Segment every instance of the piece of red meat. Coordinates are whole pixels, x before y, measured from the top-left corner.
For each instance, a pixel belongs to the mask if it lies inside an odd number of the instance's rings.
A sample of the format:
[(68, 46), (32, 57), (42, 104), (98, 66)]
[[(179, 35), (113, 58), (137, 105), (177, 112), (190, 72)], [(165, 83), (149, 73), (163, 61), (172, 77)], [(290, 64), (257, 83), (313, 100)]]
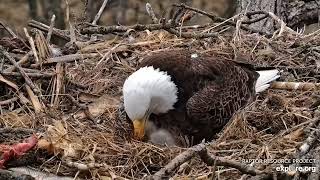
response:
[(13, 158), (16, 158), (21, 156), (25, 153), (31, 149), (37, 144), (38, 140), (38, 138), (34, 135), (32, 135), (32, 136), (26, 139), (21, 143), (19, 143), (9, 146), (11, 145), (0, 145), (0, 152), (3, 152), (0, 161), (0, 168), (3, 169), (5, 164), (8, 161)]

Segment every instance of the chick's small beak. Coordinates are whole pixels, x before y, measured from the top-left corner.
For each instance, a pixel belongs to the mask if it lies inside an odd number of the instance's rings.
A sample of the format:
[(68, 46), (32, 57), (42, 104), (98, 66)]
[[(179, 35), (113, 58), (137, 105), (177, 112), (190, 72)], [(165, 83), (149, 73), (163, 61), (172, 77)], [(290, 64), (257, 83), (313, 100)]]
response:
[(137, 119), (133, 121), (134, 131), (134, 138), (138, 140), (142, 140), (145, 134), (145, 125), (146, 119)]

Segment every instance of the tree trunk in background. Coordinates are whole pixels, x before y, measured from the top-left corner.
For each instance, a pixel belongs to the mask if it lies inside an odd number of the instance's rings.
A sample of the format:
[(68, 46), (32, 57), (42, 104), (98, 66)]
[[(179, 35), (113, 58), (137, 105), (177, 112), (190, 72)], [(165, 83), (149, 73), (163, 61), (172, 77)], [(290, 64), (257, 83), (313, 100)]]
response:
[(292, 1), (289, 3), (288, 1), (287, 7), (290, 11), (284, 11), (283, 14), (285, 14), (287, 25), (293, 28), (302, 26), (305, 24), (310, 24), (317, 23), (319, 22), (320, 10), (320, 1), (318, 0), (311, 0), (299, 1), (295, 0), (297, 1)]
[(37, 5), (37, 0), (28, 0), (29, 8), (30, 9), (29, 13), (31, 17), (31, 18), (36, 19), (37, 19), (37, 8), (38, 10)]
[[(257, 11), (261, 10), (269, 12), (273, 12), (277, 15), (279, 14), (276, 12), (278, 4), (280, 4), (277, 2), (282, 0), (239, 0), (239, 3), (237, 9), (237, 13), (249, 11)], [(272, 19), (268, 18), (265, 19), (260, 21), (256, 23), (250, 25), (252, 28), (266, 31), (270, 33), (271, 32), (273, 32), (274, 28), (274, 22)]]
[[(238, 2), (237, 13), (241, 12), (250, 11), (257, 11), (261, 10), (269, 12), (272, 12), (284, 21), (290, 27), (294, 29), (298, 27), (301, 28), (305, 25), (316, 23), (319, 21), (320, 5), (320, 1), (318, 4), (316, 0), (239, 0)], [(250, 25), (251, 27), (256, 29), (263, 30), (268, 32), (272, 32), (275, 28), (275, 22), (270, 18), (266, 19)]]

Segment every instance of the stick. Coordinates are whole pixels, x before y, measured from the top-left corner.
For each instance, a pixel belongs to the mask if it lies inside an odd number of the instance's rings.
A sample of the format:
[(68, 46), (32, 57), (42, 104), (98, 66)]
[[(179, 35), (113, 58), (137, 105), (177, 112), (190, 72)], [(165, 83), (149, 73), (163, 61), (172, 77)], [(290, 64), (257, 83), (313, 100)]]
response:
[(76, 41), (75, 29), (74, 28), (71, 22), (69, 22), (69, 25), (70, 29), (69, 27), (70, 33), (70, 40), (71, 44), (75, 43)]
[[(25, 73), (25, 75), (29, 76), (27, 77), (38, 78), (50, 78), (56, 75), (55, 73), (45, 73), (29, 72), (31, 73)], [(23, 77), (23, 76), (20, 72), (2, 72), (1, 74), (5, 76), (19, 76), (17, 77), (21, 76)]]
[[(305, 157), (309, 152), (311, 147), (313, 147), (320, 136), (320, 130), (319, 132), (320, 124), (320, 117), (316, 117), (316, 119), (305, 128), (312, 129), (312, 131), (304, 142), (299, 148), (297, 152), (295, 154), (293, 158), (298, 159), (305, 159)], [(286, 173), (291, 176), (295, 174), (295, 178), (299, 178), (300, 174), (300, 172), (299, 171), (295, 171), (295, 167), (299, 166), (299, 163), (294, 163), (296, 164), (292, 164), (289, 166), (293, 171), (290, 171)]]
[[(184, 4), (174, 4), (174, 6), (179, 7), (185, 8), (186, 9), (191, 10), (200, 14), (204, 15), (208, 17), (214, 21), (223, 22), (225, 21), (227, 25), (228, 24), (236, 27), (236, 23), (232, 21), (226, 21), (227, 19), (219, 17), (213, 14), (208, 13), (202, 10), (188, 6)], [(241, 28), (245, 30), (250, 31), (254, 33), (258, 33), (262, 35), (272, 36), (272, 34), (254, 29), (251, 28), (243, 25), (240, 25)], [(263, 11), (259, 11), (260, 14)]]
[[(31, 20), (28, 24), (28, 26), (35, 28), (42, 31), (47, 32), (49, 31), (50, 27), (44, 24), (34, 20)], [(52, 28), (52, 34), (65, 40), (69, 41), (70, 39), (69, 34), (68, 36), (68, 31), (64, 30), (61, 30), (56, 28)]]
[(102, 14), (107, 4), (108, 0), (104, 0), (103, 3), (95, 17), (92, 23), (94, 25), (96, 25)]
[(81, 33), (86, 34), (106, 34), (118, 32), (126, 32), (129, 30), (133, 30), (131, 29), (138, 31), (151, 30), (149, 31), (164, 29), (171, 28), (179, 26), (180, 25), (172, 25), (171, 23), (167, 23), (165, 24), (149, 24), (145, 25), (141, 24), (137, 24), (130, 26), (98, 26), (81, 29)]
[(268, 12), (269, 16), (275, 20), (280, 24), (281, 28), (280, 32), (279, 32), (278, 36), (282, 36), (281, 35), (283, 31), (283, 30), (287, 30), (289, 32), (293, 34), (299, 34), (290, 28), (288, 27), (287, 27), (286, 23), (274, 14), (275, 13), (269, 12), (269, 14)]
[(1, 101), (0, 100), (0, 105), (6, 105), (16, 101), (20, 98), (17, 97), (14, 97), (7, 100)]
[(24, 28), (24, 30), (25, 34), (28, 39), (32, 49), (33, 54), (35, 58), (36, 63), (40, 63), (40, 60), (39, 60), (35, 46), (34, 40), (33, 39), (29, 34), (26, 28)]
[(29, 96), (33, 105), (33, 106), (36, 114), (37, 113), (43, 112), (43, 107), (39, 100), (37, 96), (35, 96), (35, 95), (31, 89), (28, 85), (26, 85), (26, 89)]
[(259, 175), (265, 176), (268, 177), (272, 177), (272, 174), (270, 173), (258, 170), (253, 167), (249, 165), (226, 159), (222, 157), (215, 156), (209, 155), (207, 151), (205, 143), (201, 143), (192, 147), (180, 154), (176, 157), (164, 167), (157, 172), (151, 177), (148, 177), (157, 180), (164, 178), (168, 178), (169, 175), (178, 167), (198, 154), (203, 162), (210, 166), (222, 166), (231, 167), (236, 169), (245, 174), (249, 174), (254, 176)]
[(14, 66), (19, 70), (21, 74), (24, 78), (26, 82), (32, 89), (37, 95), (41, 96), (41, 92), (38, 87), (37, 88), (35, 84), (34, 84), (26, 73), (23, 69), (14, 59), (15, 58), (12, 58), (8, 52), (7, 53), (1, 45), (0, 47), (0, 51)]
[(201, 151), (201, 150), (205, 149), (205, 145), (204, 144), (200, 144), (190, 148), (177, 156), (164, 167), (162, 168), (152, 176), (152, 179), (156, 180), (160, 180), (164, 178), (169, 178), (168, 176), (177, 168), (185, 162), (189, 160), (195, 156), (197, 152)]
[(2, 22), (0, 20), (0, 24), (9, 34), (15, 38), (18, 38), (18, 36), (6, 25)]
[(56, 18), (55, 14), (53, 14), (50, 22), (50, 26), (48, 31), (47, 38), (46, 39), (49, 44), (51, 39), (51, 38), (53, 30), (53, 29), (55, 22), (55, 18)]
[(207, 165), (212, 166), (216, 163), (216, 166), (223, 166), (230, 167), (234, 168), (238, 170), (244, 174), (249, 174), (254, 176), (258, 175), (267, 174), (266, 172), (255, 169), (253, 166), (248, 165), (234, 161), (226, 159), (225, 158), (211, 155), (208, 154), (207, 149), (204, 149), (198, 152), (198, 153), (203, 162), (205, 162)]
[(5, 78), (0, 74), (0, 81), (3, 82), (15, 90), (20, 99), (20, 100), (22, 103), (23, 104), (31, 104), (31, 102), (19, 91), (19, 87), (14, 83), (10, 81)]
[(314, 122), (310, 124), (308, 128), (311, 129), (313, 129), (311, 133), (310, 133), (308, 137), (304, 142), (299, 148), (299, 154), (300, 156), (304, 155), (309, 152), (310, 149), (315, 143), (319, 138), (320, 136), (319, 127), (320, 129), (320, 117), (315, 117), (317, 118)]
[(156, 23), (154, 24), (158, 23), (159, 20), (158, 19), (155, 14), (153, 9), (150, 3), (146, 3), (146, 10), (148, 14), (152, 19), (153, 23)]
[(63, 161), (67, 166), (77, 168), (79, 170), (83, 171), (87, 171), (94, 168), (100, 168), (108, 166), (106, 164), (90, 163), (86, 164), (82, 163), (74, 162), (70, 160), (65, 160), (67, 161)]
[(293, 90), (303, 90), (303, 91), (318, 90), (320, 87), (320, 83), (316, 83), (298, 82), (272, 82), (270, 88), (276, 89)]
[(62, 63), (57, 63), (56, 67), (56, 71), (57, 75), (55, 79), (56, 83), (55, 90), (54, 89), (55, 94), (53, 96), (54, 100), (53, 98), (53, 106), (54, 108), (58, 108), (59, 102), (59, 94), (61, 93), (63, 86), (63, 79), (64, 75), (63, 72), (64, 72), (63, 70), (64, 68)]
[(65, 0), (66, 6), (66, 22), (69, 23), (70, 23), (70, 10), (69, 1), (67, 0)]
[[(28, 62), (28, 58), (31, 57), (29, 56), (33, 54), (32, 51), (30, 51), (22, 57), (17, 63), (17, 64), (22, 65)], [(9, 72), (13, 72), (16, 68), (17, 67), (14, 66), (10, 67), (5, 70), (4, 71), (4, 72), (9, 73)]]
[(50, 58), (43, 64), (49, 64), (63, 62), (74, 62), (74, 61), (83, 59), (88, 58), (93, 58), (99, 56), (99, 54), (97, 53), (92, 53), (88, 54), (73, 54), (62, 56), (51, 58)]

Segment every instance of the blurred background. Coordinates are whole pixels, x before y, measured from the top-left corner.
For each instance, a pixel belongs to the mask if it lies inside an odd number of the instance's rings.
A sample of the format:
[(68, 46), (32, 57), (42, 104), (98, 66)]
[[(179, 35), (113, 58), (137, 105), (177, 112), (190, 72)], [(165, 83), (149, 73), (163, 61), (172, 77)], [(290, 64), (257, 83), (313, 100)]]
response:
[[(65, 15), (66, 9), (66, 3), (69, 3), (70, 11), (70, 19), (74, 22), (82, 22), (89, 21), (91, 22), (98, 11), (103, 1), (104, 0), (0, 0), (0, 20), (16, 31), (22, 32), (22, 28), (27, 26), (27, 21), (33, 19), (46, 23), (44, 24), (49, 24), (52, 14), (56, 14), (56, 22), (55, 26), (64, 30), (66, 19)], [(140, 23), (145, 24), (151, 22), (151, 18), (146, 14), (145, 5), (148, 1), (152, 6), (159, 17), (167, 17), (170, 15), (171, 5), (174, 3), (185, 3), (192, 6), (223, 17), (231, 17), (235, 12), (237, 0), (109, 0), (102, 16), (98, 24), (103, 25), (119, 24), (126, 25)], [(204, 18), (199, 18), (203, 21), (207, 20)]]

